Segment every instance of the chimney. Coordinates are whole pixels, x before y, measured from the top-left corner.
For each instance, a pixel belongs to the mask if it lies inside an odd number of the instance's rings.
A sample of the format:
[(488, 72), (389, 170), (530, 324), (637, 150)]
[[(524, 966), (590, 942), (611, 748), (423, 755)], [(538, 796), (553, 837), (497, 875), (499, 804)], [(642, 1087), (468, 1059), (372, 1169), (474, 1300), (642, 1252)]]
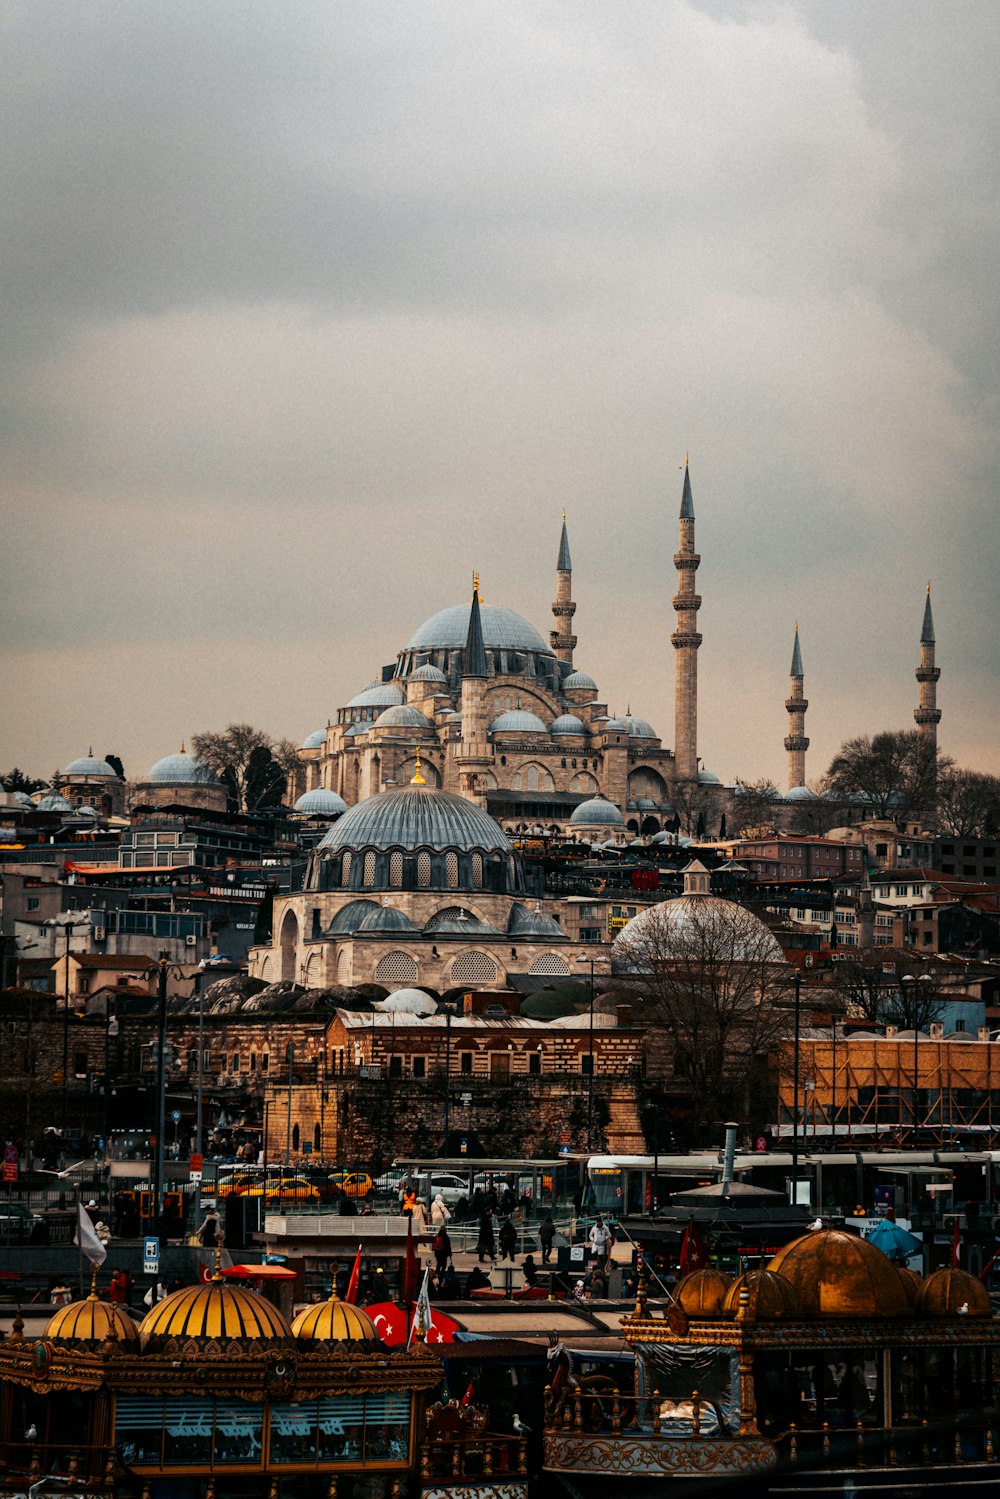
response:
[(939, 1040), (943, 1039), (944, 1029), (942, 1022), (931, 1022), (929, 1026), (929, 1035), (932, 1040)]
[(732, 1182), (734, 1177), (734, 1163), (736, 1147), (736, 1141), (738, 1125), (728, 1121), (725, 1127), (726, 1133), (725, 1153), (722, 1180), (724, 1184)]
[(984, 1025), (978, 1028), (977, 1037), (980, 1042), (989, 1042), (991, 1038), (990, 1030), (989, 1027)]
[(885, 1035), (886, 1039), (891, 1039), (897, 1035), (898, 1028), (895, 1024), (887, 1024), (885, 1028)]

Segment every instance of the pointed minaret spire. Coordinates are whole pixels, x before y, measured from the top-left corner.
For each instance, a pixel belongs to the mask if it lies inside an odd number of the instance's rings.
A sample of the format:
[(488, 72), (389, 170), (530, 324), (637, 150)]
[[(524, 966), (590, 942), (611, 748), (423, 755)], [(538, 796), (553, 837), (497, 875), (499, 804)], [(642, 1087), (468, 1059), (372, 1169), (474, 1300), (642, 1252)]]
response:
[(473, 583), (473, 590), (468, 629), (463, 661), (463, 677), (483, 678), (487, 676), (487, 665), (481, 619), (479, 595), (479, 574), (475, 573)]
[(789, 733), (783, 742), (788, 755), (788, 789), (791, 790), (805, 785), (805, 753), (810, 743), (805, 734), (805, 713), (808, 707), (808, 701), (804, 696), (804, 677), (800, 647), (798, 622), (796, 620), (790, 676), (790, 692), (785, 704), (789, 717)]
[(566, 663), (572, 671), (574, 649), (578, 639), (572, 632), (572, 621), (577, 606), (572, 598), (572, 566), (566, 522), (566, 513), (564, 509), (557, 564), (556, 596), (552, 609), (556, 622), (556, 628), (550, 632), (550, 643), (557, 660)]
[[(930, 592), (930, 582), (928, 582), (920, 641), (920, 659), (915, 674), (919, 687), (919, 701), (914, 716), (922, 751), (932, 763), (936, 763), (937, 749), (937, 726), (941, 718), (941, 712), (936, 703), (936, 685), (940, 676), (940, 670), (935, 663), (935, 641)], [(932, 797), (936, 788), (932, 786)]]
[(475, 573), (473, 581), (473, 590), (466, 644), (463, 655), (461, 694), (462, 737), (456, 756), (460, 794), (486, 809), (486, 777), (492, 766), (492, 750), (489, 742), (486, 685), (488, 666), (481, 619), (479, 592), (479, 574)]
[(702, 598), (695, 592), (695, 575), (701, 559), (695, 550), (695, 519), (688, 464), (686, 456), (679, 527), (679, 548), (673, 559), (678, 575), (678, 590), (673, 599), (673, 606), (676, 613), (676, 628), (670, 640), (675, 650), (675, 774), (678, 781), (695, 782), (698, 774), (697, 741), (697, 653), (703, 639), (697, 628), (697, 616)]

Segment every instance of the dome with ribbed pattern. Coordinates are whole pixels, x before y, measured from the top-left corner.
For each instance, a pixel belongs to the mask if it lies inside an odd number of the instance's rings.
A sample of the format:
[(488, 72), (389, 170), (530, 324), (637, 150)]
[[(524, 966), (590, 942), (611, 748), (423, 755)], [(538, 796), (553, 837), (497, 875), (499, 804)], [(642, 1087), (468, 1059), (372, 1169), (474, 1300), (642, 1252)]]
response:
[(291, 1332), (299, 1343), (355, 1343), (380, 1345), (377, 1329), (369, 1316), (355, 1305), (343, 1302), (334, 1294), (329, 1300), (309, 1307), (299, 1313), (292, 1323)]
[(511, 845), (497, 822), (474, 803), (461, 796), (432, 788), (412, 786), (384, 791), (355, 804), (325, 836), (319, 846), (324, 852), (401, 848), (406, 849), (475, 850), (511, 853)]
[(217, 1278), (209, 1282), (177, 1290), (153, 1307), (140, 1324), (139, 1334), (143, 1350), (197, 1356), (263, 1351), (290, 1345), (293, 1331), (279, 1310), (258, 1293)]
[(44, 1336), (47, 1340), (62, 1344), (82, 1345), (91, 1347), (110, 1339), (137, 1345), (139, 1337), (137, 1326), (120, 1306), (99, 1299), (95, 1292), (85, 1299), (73, 1302), (59, 1309), (46, 1326)]
[[(552, 651), (534, 627), (513, 611), (507, 608), (480, 604), (480, 615), (485, 649), (510, 649), (552, 655)], [(444, 608), (422, 624), (408, 642), (406, 650), (424, 650), (464, 648), (468, 635), (471, 603)]]

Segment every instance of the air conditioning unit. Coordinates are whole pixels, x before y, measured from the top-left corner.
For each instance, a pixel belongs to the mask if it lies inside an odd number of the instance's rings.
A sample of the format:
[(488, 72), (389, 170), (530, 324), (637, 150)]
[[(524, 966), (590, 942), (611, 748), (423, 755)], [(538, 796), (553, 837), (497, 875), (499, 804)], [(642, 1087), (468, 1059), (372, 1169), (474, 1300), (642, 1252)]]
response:
[(92, 937), (95, 942), (101, 942), (105, 940), (106, 932), (104, 925), (97, 925), (92, 928)]
[(197, 938), (195, 934), (190, 934), (185, 937), (185, 944), (189, 947), (194, 947), (197, 943)]

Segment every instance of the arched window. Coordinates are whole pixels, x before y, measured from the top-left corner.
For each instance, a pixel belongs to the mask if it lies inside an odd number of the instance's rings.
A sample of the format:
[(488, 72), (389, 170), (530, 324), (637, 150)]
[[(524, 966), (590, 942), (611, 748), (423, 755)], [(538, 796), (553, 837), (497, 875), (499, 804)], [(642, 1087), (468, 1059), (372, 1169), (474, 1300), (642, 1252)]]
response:
[(483, 857), (481, 853), (475, 852), (472, 857), (472, 876), (473, 884), (476, 888), (480, 888), (483, 883)]
[(497, 980), (497, 966), (493, 959), (486, 954), (476, 951), (469, 951), (458, 956), (452, 965), (451, 984), (456, 985), (467, 983), (491, 983)]
[(431, 881), (431, 857), (428, 851), (420, 851), (417, 857), (417, 883), (420, 888), (429, 888)]
[(293, 1126), (292, 1135), (292, 1148), (294, 1152), (298, 1153), (300, 1148), (300, 1128), (298, 1122)]
[(342, 870), (340, 882), (341, 886), (347, 886), (349, 882), (352, 863), (352, 853), (348, 850), (343, 857)]
[(399, 850), (393, 850), (390, 855), (390, 885), (395, 888), (401, 887), (403, 878), (403, 853)]
[(449, 889), (454, 889), (458, 887), (458, 875), (459, 873), (457, 853), (450, 851), (445, 854), (445, 864), (446, 884)]
[(385, 954), (380, 958), (375, 968), (374, 977), (375, 982), (386, 983), (392, 982), (401, 983), (414, 983), (418, 976), (418, 966), (410, 955), (402, 951), (396, 950)]
[(582, 770), (571, 780), (571, 791), (578, 793), (592, 795), (598, 792), (600, 788), (597, 779), (588, 772)]
[(368, 850), (364, 856), (363, 879), (363, 885), (367, 888), (374, 885), (376, 868), (376, 856), (374, 851)]
[(557, 954), (546, 954), (536, 958), (529, 968), (531, 974), (567, 976), (570, 972), (570, 966), (566, 960)]
[(554, 787), (551, 775), (545, 766), (531, 762), (524, 769), (524, 783), (527, 790), (553, 791)]
[(320, 1125), (317, 1121), (314, 1127), (314, 1136), (313, 1141), (314, 1153), (318, 1155), (321, 1153), (321, 1145), (322, 1147)]

